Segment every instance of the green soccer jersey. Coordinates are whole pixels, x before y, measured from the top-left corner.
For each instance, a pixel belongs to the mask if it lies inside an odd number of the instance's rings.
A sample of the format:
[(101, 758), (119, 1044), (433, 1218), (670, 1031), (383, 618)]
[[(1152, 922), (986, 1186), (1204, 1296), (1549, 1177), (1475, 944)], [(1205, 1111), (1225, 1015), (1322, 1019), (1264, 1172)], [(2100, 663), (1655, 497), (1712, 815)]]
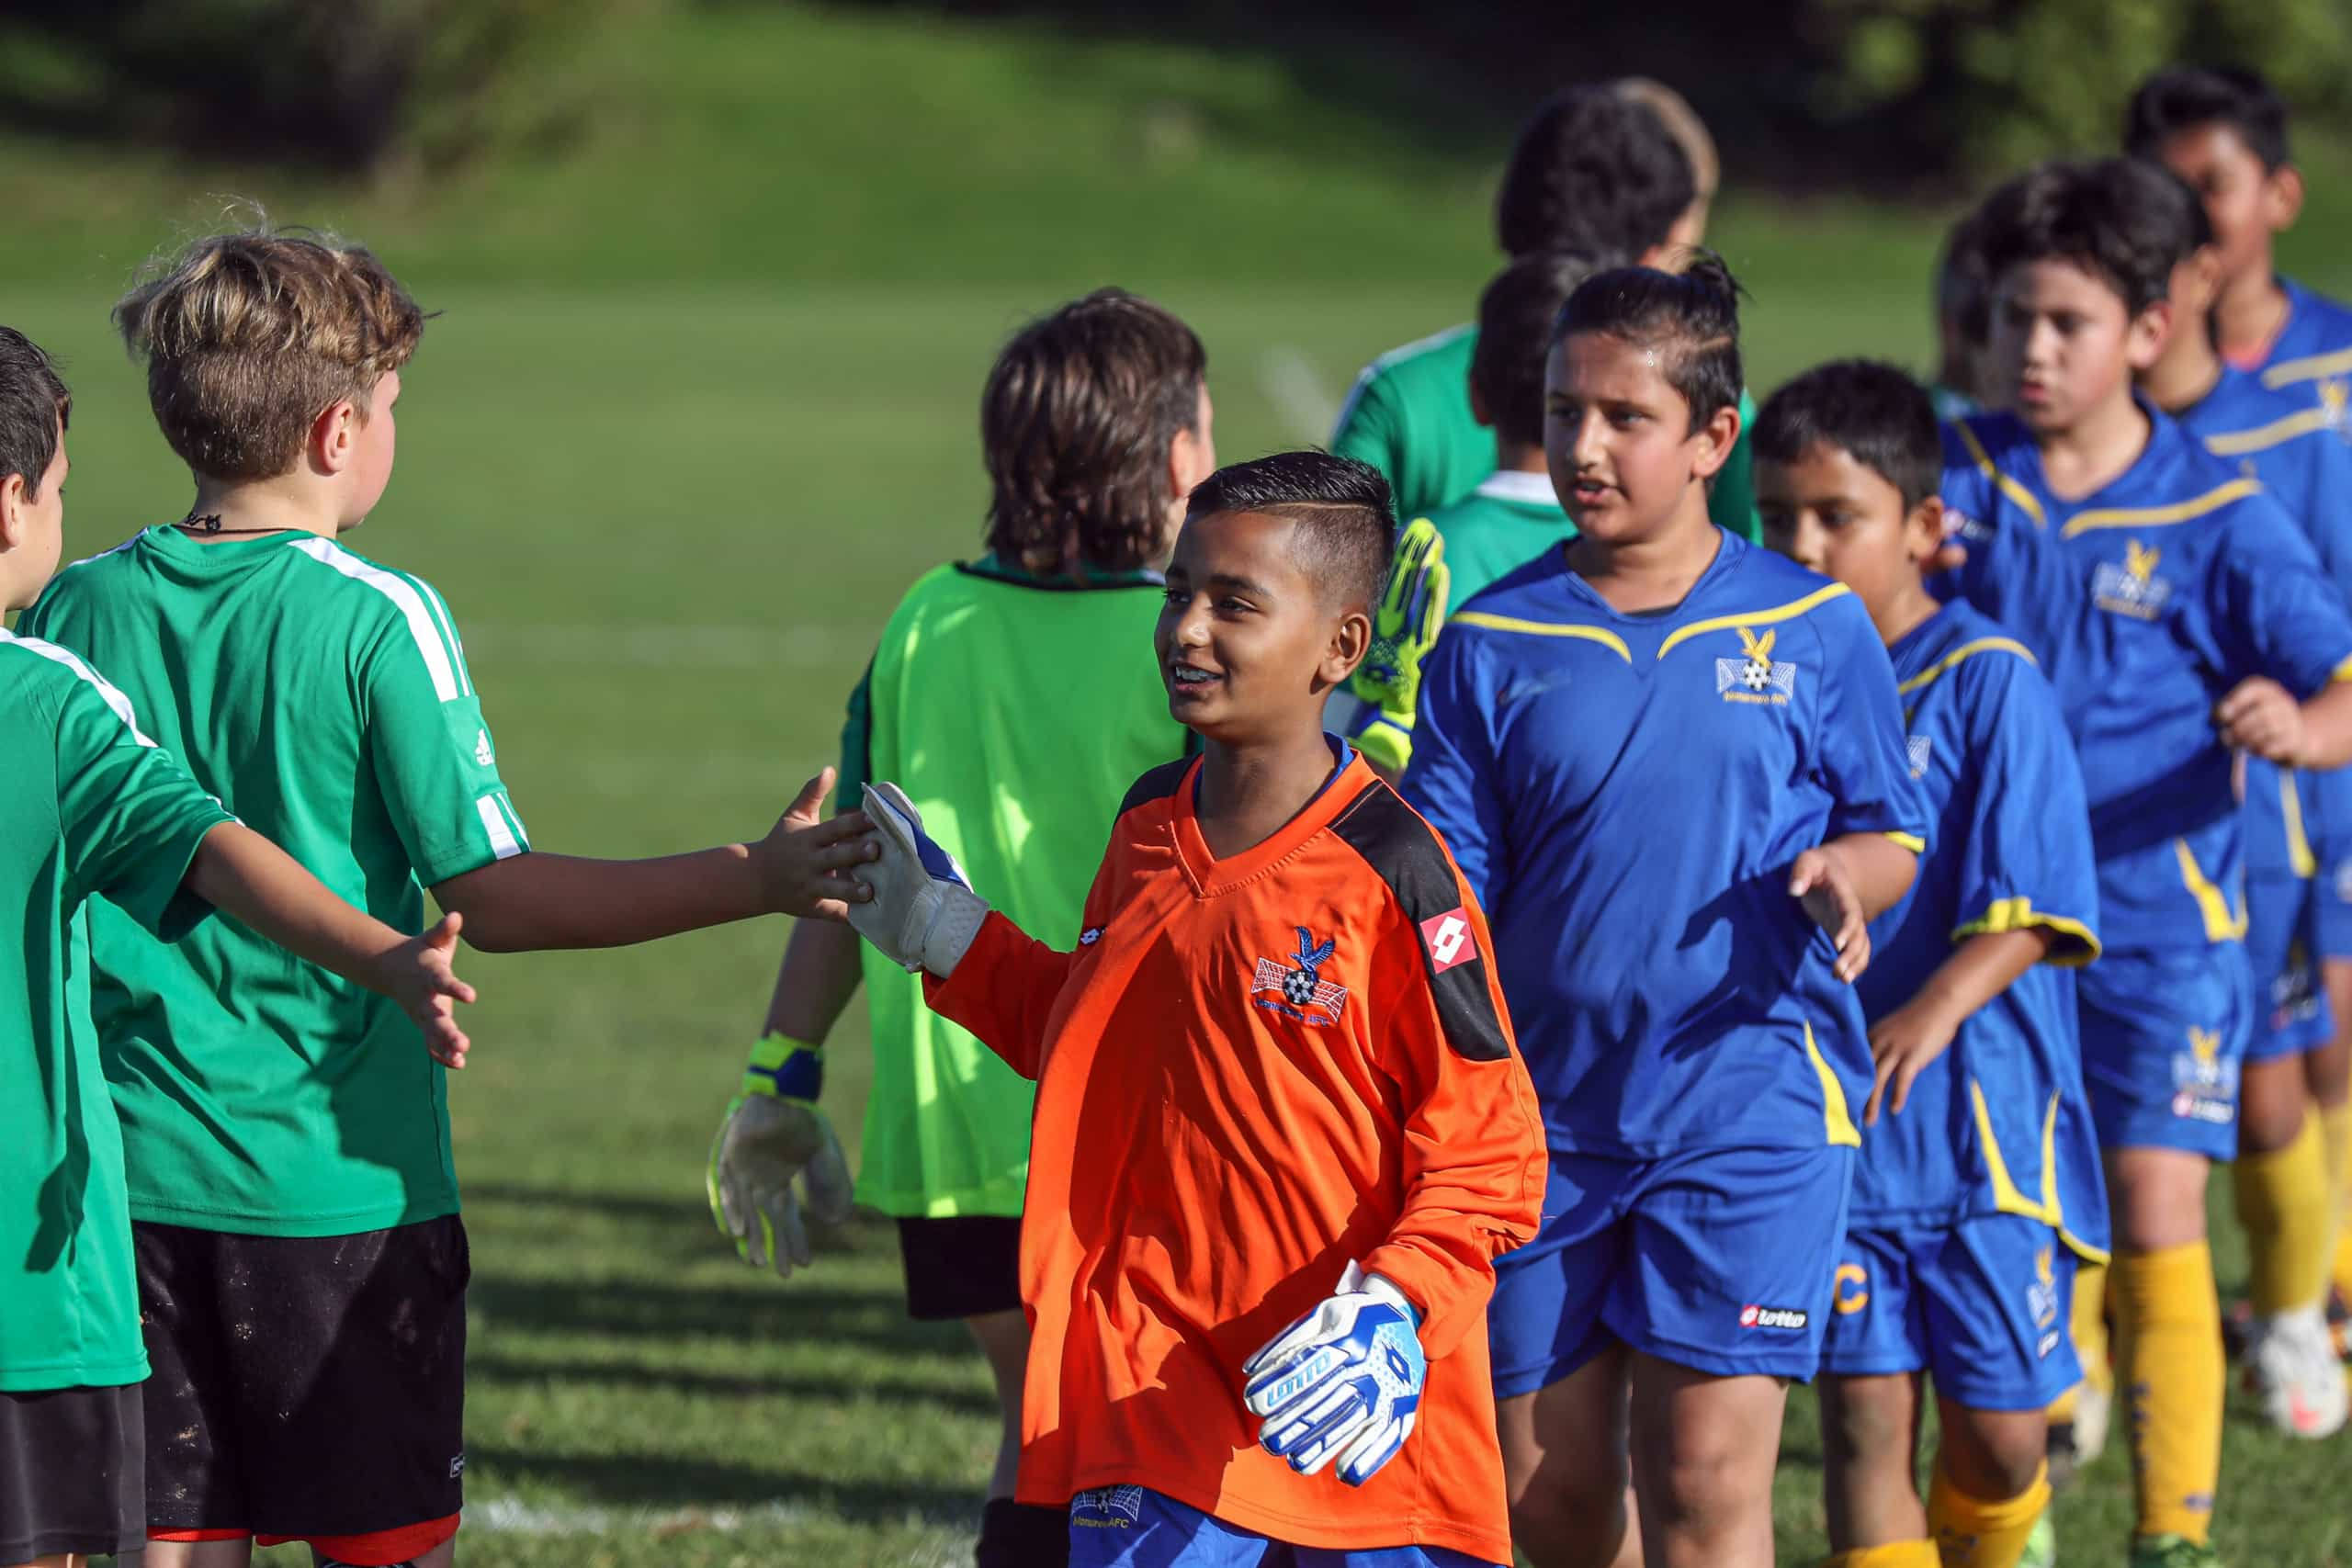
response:
[[(914, 583), (883, 631), (871, 668), (851, 700), (839, 797), (854, 805), (865, 781), (897, 782), (922, 814), (926, 830), (960, 861), (977, 891), (1026, 931), (1060, 947), (1076, 946), (1081, 908), (1122, 800), (1139, 774), (1185, 752), (1190, 734), (1170, 718), (1152, 636), (1164, 589), (1158, 573), (1046, 580), (1012, 570), (992, 558), (936, 569)], [(978, 1041), (925, 1007), (921, 983), (867, 944), (862, 948), (875, 1057), (856, 1197), (884, 1213), (907, 1216), (1019, 1215), (1025, 1188), (1034, 1088)]]
[(1577, 531), (1561, 506), (1547, 474), (1499, 469), (1491, 473), (1464, 499), (1428, 514), (1443, 540), (1443, 558), (1450, 577), (1449, 615), (1456, 612), (1497, 579), (1574, 537)]
[[(206, 545), (165, 525), (62, 572), (27, 618), (33, 630), (84, 651), (130, 694), (157, 741), (184, 760), (196, 780), (345, 899), (402, 932), (424, 929), (423, 888), (527, 849), (527, 840), (497, 773), (491, 739), (447, 606), (425, 582), (303, 532)], [(393, 1004), (222, 920), (167, 947), (107, 901), (91, 906), (92, 1008), (123, 1131), (134, 1219), (253, 1235), (333, 1236), (422, 1221), (457, 1211), (443, 1069), (423, 1051), (415, 1025)]]
[(0, 1100), (0, 1393), (134, 1383), (147, 1375), (125, 1194), (122, 1143), (87, 1010), (87, 975), (78, 972), (70, 931), (86, 899), (103, 893), (120, 918), (167, 942), (187, 934), (209, 909), (180, 886), (202, 837), (230, 818), (171, 755), (141, 733), (131, 704), (73, 653), (47, 642), (0, 631), (0, 772), (7, 806), (0, 813), (0, 949), (21, 953), (21, 962), (0, 967), (0, 1028), (10, 1080)]
[[(1427, 515), (1463, 498), (1496, 468), (1497, 450), (1493, 431), (1478, 423), (1471, 409), (1467, 379), (1478, 336), (1475, 326), (1466, 323), (1388, 352), (1361, 372), (1340, 415), (1329, 446), (1334, 452), (1369, 463), (1389, 479), (1399, 520)], [(1739, 405), (1743, 426), (1736, 446), (1715, 479), (1710, 496), (1710, 515), (1719, 525), (1753, 542), (1761, 541), (1760, 522), (1753, 501), (1749, 432), (1757, 412), (1751, 397), (1743, 389)]]

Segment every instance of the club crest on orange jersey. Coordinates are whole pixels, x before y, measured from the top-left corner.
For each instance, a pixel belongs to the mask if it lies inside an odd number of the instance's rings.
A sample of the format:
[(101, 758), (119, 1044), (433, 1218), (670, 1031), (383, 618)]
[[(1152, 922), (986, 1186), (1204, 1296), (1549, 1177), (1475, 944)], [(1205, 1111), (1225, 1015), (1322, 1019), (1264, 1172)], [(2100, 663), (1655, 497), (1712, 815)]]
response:
[(1296, 928), (1297, 950), (1287, 964), (1261, 958), (1257, 961), (1250, 995), (1257, 1005), (1306, 1023), (1336, 1024), (1340, 1020), (1348, 994), (1347, 988), (1322, 978), (1321, 970), (1335, 953), (1335, 940), (1327, 939), (1318, 943), (1306, 927)]

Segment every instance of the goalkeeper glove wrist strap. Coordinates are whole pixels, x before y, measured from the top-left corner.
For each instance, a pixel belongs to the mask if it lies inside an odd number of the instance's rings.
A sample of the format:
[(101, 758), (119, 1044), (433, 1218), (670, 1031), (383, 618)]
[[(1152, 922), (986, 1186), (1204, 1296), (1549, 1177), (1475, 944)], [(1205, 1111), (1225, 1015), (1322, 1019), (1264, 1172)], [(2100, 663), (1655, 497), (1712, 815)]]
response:
[(822, 1048), (772, 1032), (754, 1044), (741, 1080), (741, 1092), (814, 1103), (821, 1093), (823, 1078)]

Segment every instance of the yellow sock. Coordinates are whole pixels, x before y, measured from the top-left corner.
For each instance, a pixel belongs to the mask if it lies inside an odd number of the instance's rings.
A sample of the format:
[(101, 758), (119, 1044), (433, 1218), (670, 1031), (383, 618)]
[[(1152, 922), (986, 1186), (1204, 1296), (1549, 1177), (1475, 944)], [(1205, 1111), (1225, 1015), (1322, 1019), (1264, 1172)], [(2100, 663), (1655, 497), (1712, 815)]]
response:
[(2145, 1253), (2117, 1252), (2115, 1258), (2117, 1377), (2128, 1402), (2128, 1434), (2134, 1469), (2139, 1535), (2179, 1535), (2200, 1544), (2208, 1539), (2219, 1475), (2225, 1374), (2220, 1310), (2208, 1243), (2201, 1242)]
[(2250, 1293), (2254, 1313), (2266, 1318), (2317, 1303), (2326, 1282), (2328, 1226), (2331, 1203), (2318, 1119), (2306, 1114), (2296, 1138), (2286, 1147), (2268, 1153), (2241, 1156), (2232, 1167), (2236, 1212), (2247, 1234), (2250, 1259)]
[(2036, 1523), (2048, 1506), (2052, 1494), (2045, 1467), (2039, 1471), (2032, 1484), (2018, 1496), (1990, 1503), (1966, 1495), (1951, 1483), (1939, 1463), (1931, 1485), (1928, 1509), (1928, 1523), (1940, 1554), (1940, 1568), (2016, 1568)]
[(2352, 1103), (2323, 1108), (2319, 1112), (2323, 1147), (2334, 1203), (2331, 1214), (2334, 1280), (2338, 1291), (2352, 1301)]
[(1932, 1541), (1921, 1540), (1897, 1542), (1834, 1554), (1826, 1560), (1822, 1568), (1940, 1568), (1938, 1549)]
[(2114, 1382), (2106, 1314), (2109, 1270), (2107, 1265), (2079, 1262), (2074, 1286), (2070, 1331), (2081, 1365), (2086, 1383), (2102, 1392), (2111, 1391)]

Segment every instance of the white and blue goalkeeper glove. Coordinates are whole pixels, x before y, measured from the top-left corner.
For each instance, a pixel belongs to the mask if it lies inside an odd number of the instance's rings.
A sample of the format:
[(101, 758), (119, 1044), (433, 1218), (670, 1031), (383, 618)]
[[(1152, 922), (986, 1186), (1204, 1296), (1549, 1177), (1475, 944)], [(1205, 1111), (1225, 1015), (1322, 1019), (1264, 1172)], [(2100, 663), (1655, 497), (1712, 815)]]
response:
[(1400, 774), (1409, 760), (1423, 660), (1435, 644), (1449, 610), (1450, 570), (1443, 560), (1443, 539), (1432, 523), (1423, 517), (1411, 522), (1398, 536), (1393, 569), (1381, 601), (1374, 611), (1374, 643), (1350, 682), (1353, 694), (1377, 712), (1353, 739), (1370, 761), (1391, 774)]
[(1413, 1428), (1427, 1366), (1417, 1332), (1418, 1313), (1394, 1283), (1351, 1262), (1336, 1294), (1294, 1324), (1244, 1363), (1245, 1404), (1261, 1420), (1261, 1444), (1302, 1474), (1315, 1475), (1336, 1457), (1341, 1481), (1360, 1486), (1398, 1452)]
[(755, 1267), (770, 1265), (780, 1279), (814, 1262), (796, 1178), (806, 1191), (806, 1213), (825, 1224), (843, 1224), (851, 1215), (853, 1185), (843, 1151), (828, 1120), (816, 1104), (823, 1079), (820, 1048), (771, 1032), (756, 1045), (711, 1148), (707, 1171), (707, 1190), (715, 1223), (735, 1241), (740, 1255)]
[(990, 908), (973, 890), (956, 859), (924, 832), (920, 814), (899, 787), (888, 782), (865, 785), (863, 809), (874, 823), (882, 846), (881, 858), (851, 873), (873, 890), (872, 901), (850, 905), (849, 921), (865, 940), (910, 973), (925, 970), (944, 979), (950, 975), (976, 935)]

